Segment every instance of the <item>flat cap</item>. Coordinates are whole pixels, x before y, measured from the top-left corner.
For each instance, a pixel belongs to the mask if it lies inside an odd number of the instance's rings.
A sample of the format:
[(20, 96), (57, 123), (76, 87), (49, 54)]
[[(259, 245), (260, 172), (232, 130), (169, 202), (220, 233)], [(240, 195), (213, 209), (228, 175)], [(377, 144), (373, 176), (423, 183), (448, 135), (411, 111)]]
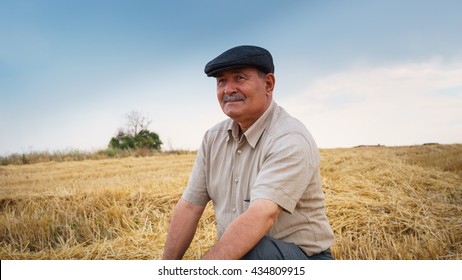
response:
[(274, 66), (272, 57), (269, 51), (263, 48), (257, 46), (243, 45), (244, 46), (239, 46), (229, 49), (206, 64), (204, 71), (207, 76), (211, 77), (215, 77), (218, 72), (227, 69), (239, 67), (251, 66), (255, 67), (259, 69), (265, 73), (274, 73)]

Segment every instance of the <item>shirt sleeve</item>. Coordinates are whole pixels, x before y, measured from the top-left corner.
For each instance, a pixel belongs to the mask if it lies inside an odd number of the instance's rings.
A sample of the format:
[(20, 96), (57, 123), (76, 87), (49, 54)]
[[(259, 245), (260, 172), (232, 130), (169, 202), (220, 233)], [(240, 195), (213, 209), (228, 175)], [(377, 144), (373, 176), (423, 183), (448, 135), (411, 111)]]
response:
[(251, 200), (262, 198), (272, 200), (280, 206), (287, 212), (292, 214), (298, 202), (306, 190), (315, 172), (319, 172), (319, 152), (315, 143), (310, 143), (310, 139), (299, 133), (294, 132), (273, 138), (266, 148), (265, 158), (251, 191)]
[(207, 181), (206, 177), (207, 163), (206, 157), (207, 149), (207, 138), (208, 137), (204, 136), (201, 146), (198, 151), (195, 163), (193, 167), (192, 173), (189, 180), (186, 188), (182, 196), (182, 198), (192, 204), (204, 206), (210, 201), (210, 197), (207, 191)]

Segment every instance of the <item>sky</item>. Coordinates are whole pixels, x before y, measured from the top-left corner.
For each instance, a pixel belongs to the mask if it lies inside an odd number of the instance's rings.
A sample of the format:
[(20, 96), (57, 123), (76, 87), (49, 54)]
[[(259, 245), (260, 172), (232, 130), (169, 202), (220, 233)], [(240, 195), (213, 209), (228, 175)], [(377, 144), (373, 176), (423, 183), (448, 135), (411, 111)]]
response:
[(275, 66), (276, 86), (273, 95), (275, 102), (305, 124), (320, 148), (352, 147), (359, 145), (381, 145), (394, 146), (439, 143), (443, 144), (462, 143), (462, 73), (462, 1), (375, 0), (325, 1), (283, 1), (263, 0), (203, 1), (77, 0), (0, 0), (0, 155), (41, 151), (63, 151), (70, 150), (93, 151), (107, 148), (109, 141), (123, 125), (127, 114), (135, 110), (152, 120), (149, 129), (160, 135), (164, 150), (177, 149), (197, 150), (207, 128), (227, 118), (220, 109), (216, 96), (216, 81), (203, 73), (204, 65), (227, 49), (240, 45), (258, 45), (272, 52)]

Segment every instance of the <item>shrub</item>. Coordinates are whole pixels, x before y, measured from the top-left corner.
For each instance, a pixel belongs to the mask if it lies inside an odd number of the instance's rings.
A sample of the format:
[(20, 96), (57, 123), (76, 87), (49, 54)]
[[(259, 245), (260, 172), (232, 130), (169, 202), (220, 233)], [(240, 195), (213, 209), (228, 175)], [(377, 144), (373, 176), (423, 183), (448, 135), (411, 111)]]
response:
[(160, 150), (162, 143), (158, 135), (154, 132), (147, 130), (142, 130), (135, 135), (127, 134), (123, 132), (119, 132), (117, 136), (112, 138), (109, 143), (109, 148), (119, 150), (140, 149), (144, 148), (156, 150)]

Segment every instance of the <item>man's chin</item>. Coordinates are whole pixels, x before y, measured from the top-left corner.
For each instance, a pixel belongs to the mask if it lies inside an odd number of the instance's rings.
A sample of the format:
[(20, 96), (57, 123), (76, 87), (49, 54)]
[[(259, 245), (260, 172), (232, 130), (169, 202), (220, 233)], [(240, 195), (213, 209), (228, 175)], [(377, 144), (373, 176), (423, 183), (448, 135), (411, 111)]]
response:
[(223, 110), (224, 114), (233, 119), (237, 118), (242, 115), (242, 114), (241, 110), (237, 110), (234, 108), (228, 108), (224, 107)]

